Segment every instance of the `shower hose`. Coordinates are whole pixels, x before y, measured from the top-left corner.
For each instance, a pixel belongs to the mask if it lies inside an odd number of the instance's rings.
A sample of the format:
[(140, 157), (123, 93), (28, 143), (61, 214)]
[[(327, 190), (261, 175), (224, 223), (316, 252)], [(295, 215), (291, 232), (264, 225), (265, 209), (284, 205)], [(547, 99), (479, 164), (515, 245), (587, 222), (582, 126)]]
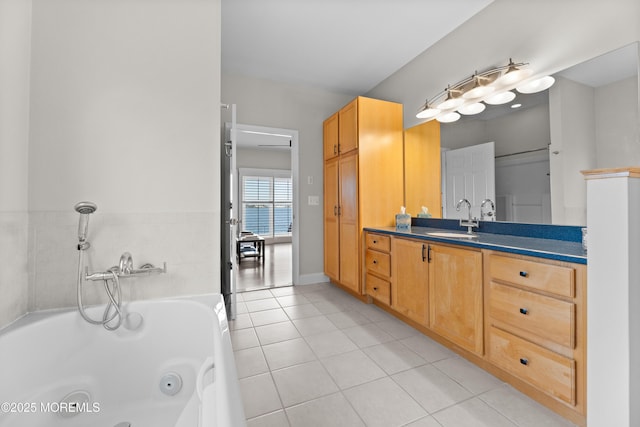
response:
[(109, 300), (104, 311), (102, 320), (96, 320), (91, 318), (85, 311), (82, 299), (83, 289), (83, 277), (82, 273), (83, 261), (83, 249), (79, 249), (77, 284), (77, 303), (80, 314), (87, 322), (97, 325), (101, 325), (106, 329), (112, 331), (118, 329), (122, 322), (121, 299), (121, 291), (117, 272), (112, 269), (107, 272), (111, 274), (111, 279), (104, 279), (104, 288)]

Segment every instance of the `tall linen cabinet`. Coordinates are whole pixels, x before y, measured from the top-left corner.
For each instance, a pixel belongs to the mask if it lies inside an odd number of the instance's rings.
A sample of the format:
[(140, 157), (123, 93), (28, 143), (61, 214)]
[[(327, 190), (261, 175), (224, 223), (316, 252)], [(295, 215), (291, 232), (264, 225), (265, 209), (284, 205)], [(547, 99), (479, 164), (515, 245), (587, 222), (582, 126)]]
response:
[(335, 283), (357, 294), (364, 294), (363, 265), (362, 255), (364, 246), (362, 229), (366, 227), (391, 226), (395, 224), (395, 216), (404, 202), (403, 129), (403, 110), (401, 104), (358, 96), (343, 108), (324, 121), (324, 273)]

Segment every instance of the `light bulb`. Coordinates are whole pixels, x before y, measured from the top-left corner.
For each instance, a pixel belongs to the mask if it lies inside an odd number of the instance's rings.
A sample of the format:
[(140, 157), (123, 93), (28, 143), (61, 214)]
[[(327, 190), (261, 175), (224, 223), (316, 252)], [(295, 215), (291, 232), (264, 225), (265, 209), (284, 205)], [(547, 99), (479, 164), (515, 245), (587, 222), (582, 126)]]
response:
[(431, 119), (435, 117), (439, 114), (440, 114), (441, 110), (433, 107), (427, 104), (426, 103), (423, 109), (422, 109), (416, 114), (416, 118), (425, 119)]
[(485, 110), (486, 106), (482, 103), (480, 102), (476, 102), (478, 103), (475, 103), (464, 105), (458, 109), (458, 112), (465, 115), (473, 115), (478, 114)]
[(530, 76), (534, 72), (529, 69), (522, 69), (512, 66), (500, 77), (493, 83), (497, 86), (504, 87), (514, 85), (524, 80)]
[(515, 93), (508, 91), (503, 91), (505, 92), (500, 92), (485, 99), (484, 102), (491, 105), (501, 105), (507, 103), (511, 101), (516, 97)]
[(538, 79), (533, 80), (522, 85), (516, 88), (517, 91), (524, 94), (530, 94), (540, 92), (545, 90), (551, 87), (555, 83), (555, 79), (551, 76), (545, 76)]
[(436, 117), (436, 121), (443, 123), (449, 123), (454, 122), (460, 119), (460, 115), (456, 112), (449, 112), (440, 115)]

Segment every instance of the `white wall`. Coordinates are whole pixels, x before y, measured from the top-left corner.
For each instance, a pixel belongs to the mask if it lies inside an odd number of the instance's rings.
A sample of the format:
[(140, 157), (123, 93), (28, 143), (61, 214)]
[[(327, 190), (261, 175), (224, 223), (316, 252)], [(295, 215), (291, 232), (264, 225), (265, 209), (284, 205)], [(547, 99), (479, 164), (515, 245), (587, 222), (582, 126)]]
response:
[(28, 269), (27, 265), (28, 215), (27, 192), (28, 182), (29, 90), (29, 83), (31, 23), (31, 0), (0, 0), (0, 257), (4, 265), (0, 269), (0, 327), (7, 324), (27, 311), (28, 297)]
[(638, 88), (639, 80), (634, 77), (597, 88), (594, 95), (597, 168), (603, 168), (634, 165), (640, 164), (638, 109)]
[[(222, 98), (224, 103), (237, 104), (237, 123), (299, 130), (299, 189), (300, 271), (301, 280), (305, 281), (323, 278), (323, 233), (322, 206), (310, 206), (306, 203), (309, 195), (319, 196), (322, 201), (323, 187), (323, 160), (322, 143), (323, 121), (351, 100), (352, 96), (327, 92), (323, 90), (301, 86), (283, 84), (271, 81), (222, 73)], [(308, 184), (308, 176), (313, 176), (313, 184)], [(230, 117), (223, 117), (223, 121), (230, 121)]]
[(560, 77), (550, 91), (551, 141), (551, 177), (553, 222), (559, 224), (586, 224), (586, 185), (579, 171), (596, 168), (608, 168), (635, 165), (640, 163), (640, 140), (638, 120), (638, 78), (634, 77), (596, 88), (588, 86)]
[(594, 90), (590, 87), (564, 78), (558, 78), (549, 92), (551, 131), (550, 161), (552, 217), (554, 224), (586, 224), (586, 185), (580, 171), (596, 168), (596, 156)]
[[(75, 305), (75, 293), (77, 216), (72, 207), (80, 200), (96, 201), (99, 210), (91, 217), (89, 236), (91, 243), (89, 269), (102, 271), (117, 263), (121, 252), (132, 251), (136, 267), (143, 262), (168, 263), (168, 275), (134, 280), (125, 285), (125, 299), (219, 291), (219, 232), (220, 26), (220, 1), (130, 0), (33, 0), (30, 30), (14, 30), (18, 36), (7, 49), (25, 49), (9, 58), (17, 60), (16, 70), (31, 69), (30, 82), (18, 88), (28, 88), (29, 96), (15, 95), (17, 106), (30, 105), (28, 164), (25, 160), (27, 151), (22, 137), (11, 142), (9, 164), (19, 163), (19, 172), (12, 172), (18, 179), (22, 197), (28, 193), (29, 229), (28, 247), (30, 310)], [(15, 18), (29, 17), (17, 5), (10, 8)], [(32, 57), (28, 59), (29, 38)], [(9, 305), (21, 301), (8, 299)]]

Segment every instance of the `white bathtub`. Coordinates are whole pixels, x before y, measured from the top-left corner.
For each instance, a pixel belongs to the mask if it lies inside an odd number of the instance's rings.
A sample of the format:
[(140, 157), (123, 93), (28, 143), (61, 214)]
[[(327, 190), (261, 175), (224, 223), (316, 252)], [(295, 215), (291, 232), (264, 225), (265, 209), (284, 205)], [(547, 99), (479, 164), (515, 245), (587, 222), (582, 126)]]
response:
[[(27, 316), (0, 334), (0, 426), (67, 427), (106, 426), (157, 427), (246, 426), (223, 300), (218, 294), (190, 299), (140, 301), (123, 305), (126, 313), (139, 313), (144, 321), (137, 329), (128, 329), (124, 326), (112, 332), (86, 322), (74, 311), (44, 315), (36, 313)], [(90, 312), (96, 318), (102, 309)]]

